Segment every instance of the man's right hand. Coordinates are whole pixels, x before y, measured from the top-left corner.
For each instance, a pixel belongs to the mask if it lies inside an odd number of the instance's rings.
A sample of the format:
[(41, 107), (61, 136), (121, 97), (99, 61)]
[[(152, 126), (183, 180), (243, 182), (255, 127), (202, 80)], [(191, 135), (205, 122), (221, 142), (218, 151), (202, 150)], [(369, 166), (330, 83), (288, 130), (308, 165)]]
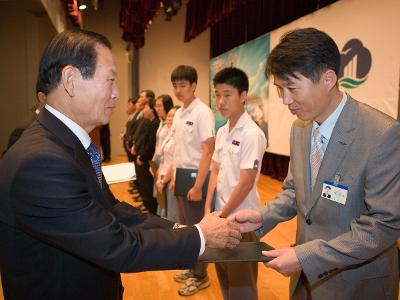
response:
[(228, 220), (235, 222), (239, 227), (241, 233), (244, 233), (256, 230), (262, 226), (262, 217), (260, 212), (256, 210), (242, 210), (233, 215), (228, 217)]
[(237, 246), (240, 242), (241, 236), (238, 225), (224, 218), (219, 218), (220, 212), (213, 212), (215, 213), (208, 214), (200, 221), (199, 225), (203, 233), (205, 239), (205, 243), (207, 247), (214, 248), (233, 248)]

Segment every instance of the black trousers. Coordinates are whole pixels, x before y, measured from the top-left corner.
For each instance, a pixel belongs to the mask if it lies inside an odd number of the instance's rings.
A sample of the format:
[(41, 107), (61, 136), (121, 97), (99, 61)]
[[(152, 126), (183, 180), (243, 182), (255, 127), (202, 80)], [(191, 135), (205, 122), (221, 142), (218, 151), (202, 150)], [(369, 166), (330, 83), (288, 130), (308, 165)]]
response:
[(156, 214), (157, 210), (157, 202), (155, 197), (153, 197), (153, 191), (154, 179), (150, 171), (149, 162), (144, 162), (142, 166), (141, 166), (136, 163), (135, 164), (137, 186), (139, 193), (143, 199), (143, 203), (147, 210), (152, 214)]

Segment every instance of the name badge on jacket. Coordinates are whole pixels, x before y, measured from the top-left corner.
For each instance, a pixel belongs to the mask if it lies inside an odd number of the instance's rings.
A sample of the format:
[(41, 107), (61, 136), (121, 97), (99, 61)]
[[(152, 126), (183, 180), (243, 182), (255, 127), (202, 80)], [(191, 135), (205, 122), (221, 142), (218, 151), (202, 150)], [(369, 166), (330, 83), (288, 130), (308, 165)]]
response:
[(334, 183), (329, 181), (325, 181), (323, 184), (322, 192), (321, 193), (321, 197), (341, 204), (344, 205), (346, 204), (347, 195), (348, 191), (348, 187), (343, 185), (339, 185), (339, 184), (335, 185)]

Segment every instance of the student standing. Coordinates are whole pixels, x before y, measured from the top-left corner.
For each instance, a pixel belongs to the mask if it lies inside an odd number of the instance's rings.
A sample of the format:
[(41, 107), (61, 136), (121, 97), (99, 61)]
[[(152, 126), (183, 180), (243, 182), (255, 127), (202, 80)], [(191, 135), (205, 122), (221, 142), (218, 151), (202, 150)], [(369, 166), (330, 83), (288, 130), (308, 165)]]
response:
[[(214, 117), (210, 108), (195, 96), (195, 92), (197, 84), (197, 72), (193, 67), (182, 65), (174, 69), (171, 75), (171, 79), (174, 93), (178, 100), (182, 102), (183, 106), (176, 112), (173, 123), (173, 134), (175, 142), (175, 148), (174, 163), (176, 168), (194, 169), (198, 170), (195, 184), (191, 187), (186, 196), (177, 196), (178, 204), (182, 206), (184, 220), (186, 225), (197, 223), (204, 215), (204, 208), (206, 195), (202, 193), (202, 188), (208, 174), (212, 155), (214, 148)], [(191, 295), (197, 292), (201, 289), (209, 286), (210, 282), (206, 270), (207, 264), (198, 264), (191, 270), (174, 276), (174, 281), (185, 283), (185, 285), (178, 291), (180, 295)]]
[[(259, 196), (257, 190), (257, 184), (260, 172), (262, 159), (267, 145), (264, 133), (245, 111), (244, 106), (246, 100), (249, 84), (248, 78), (245, 72), (236, 68), (227, 68), (218, 72), (213, 79), (218, 110), (228, 121), (217, 133), (214, 153), (212, 159), (211, 175), (208, 190), (205, 208), (205, 214), (209, 213), (213, 210), (221, 211), (221, 217), (227, 217), (243, 209), (253, 209), (259, 207)], [(236, 262), (234, 263), (216, 263), (216, 270), (224, 299), (245, 299), (250, 300), (258, 298), (257, 291), (257, 282), (258, 262)], [(242, 242), (255, 242), (259, 240), (252, 231), (242, 235)], [(212, 202), (215, 197), (215, 203)]]

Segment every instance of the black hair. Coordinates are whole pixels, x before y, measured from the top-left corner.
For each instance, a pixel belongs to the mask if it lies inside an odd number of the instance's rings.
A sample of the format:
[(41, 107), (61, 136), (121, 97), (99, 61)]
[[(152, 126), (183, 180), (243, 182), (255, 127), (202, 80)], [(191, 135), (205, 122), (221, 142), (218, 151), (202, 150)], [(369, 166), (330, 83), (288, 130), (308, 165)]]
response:
[(154, 98), (150, 98), (149, 100), (148, 98), (148, 101), (146, 105), (147, 105), (152, 109), (153, 113), (157, 119), (158, 118), (159, 118), (157, 113), (155, 107), (156, 100)]
[(172, 83), (178, 80), (185, 80), (189, 81), (190, 84), (195, 83), (197, 83), (198, 78), (196, 69), (194, 67), (186, 65), (180, 65), (173, 70), (171, 74), (171, 81)]
[(247, 75), (243, 70), (233, 67), (229, 67), (221, 70), (214, 76), (213, 83), (214, 87), (218, 84), (226, 84), (231, 86), (237, 89), (239, 93), (239, 95), (244, 91), (248, 92), (249, 86), (249, 81)]
[(313, 28), (306, 28), (302, 29), (297, 29), (287, 33), (281, 37), (279, 44), (271, 51), (267, 60), (266, 69), (266, 76), (273, 75), (288, 81), (288, 77), (293, 77), (297, 78), (296, 73), (300, 74), (316, 83), (320, 80), (321, 74), (328, 69), (333, 70), (338, 76), (340, 64), (340, 54), (337, 46), (333, 39), (324, 32)]
[(38, 75), (36, 83), (36, 95), (40, 92), (46, 94), (47, 94), (46, 91), (45, 85), (40, 81), (40, 77)]
[(155, 97), (155, 93), (151, 90), (142, 90), (142, 93), (143, 91), (146, 95), (146, 98), (152, 98), (154, 99)]
[(70, 65), (79, 69), (84, 79), (88, 79), (92, 78), (96, 70), (97, 56), (97, 51), (96, 46), (101, 45), (111, 50), (111, 44), (107, 38), (100, 34), (89, 31), (75, 29), (65, 31), (55, 36), (46, 48), (41, 59), (39, 67), (39, 75), (38, 82), (40, 82), (45, 94), (52, 92), (58, 85), (61, 79), (61, 71), (65, 66)]
[(129, 98), (128, 101), (128, 103), (136, 104), (136, 103), (138, 100), (138, 98)]
[(168, 111), (174, 106), (172, 98), (169, 95), (165, 94), (164, 94), (157, 97), (156, 100), (158, 99), (162, 99), (162, 101), (163, 107), (167, 115)]

